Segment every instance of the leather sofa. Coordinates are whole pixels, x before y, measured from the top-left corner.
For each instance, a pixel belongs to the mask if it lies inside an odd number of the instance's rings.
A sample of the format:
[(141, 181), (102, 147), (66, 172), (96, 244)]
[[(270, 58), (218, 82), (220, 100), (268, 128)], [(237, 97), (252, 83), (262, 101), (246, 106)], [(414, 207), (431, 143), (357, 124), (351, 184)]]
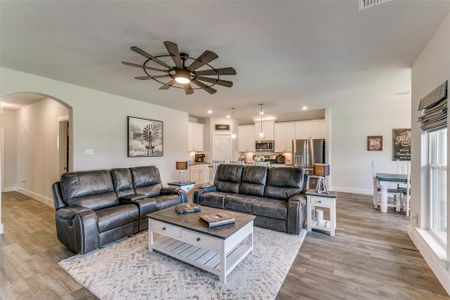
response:
[(175, 188), (163, 188), (159, 171), (154, 165), (145, 167), (125, 168), (106, 170), (99, 170), (79, 172), (70, 172), (62, 175), (60, 181), (53, 184), (52, 188), (56, 215), (56, 227), (58, 239), (71, 250), (77, 253), (84, 254), (113, 241), (131, 235), (147, 228), (146, 214), (175, 205), (187, 202), (187, 195), (183, 190)]
[(194, 192), (194, 202), (201, 205), (250, 214), (256, 216), (254, 225), (292, 234), (299, 234), (304, 225), (306, 218), (306, 198), (304, 194), (306, 181), (303, 169), (291, 167), (273, 167), (232, 165), (220, 164), (217, 170), (214, 185), (199, 189)]

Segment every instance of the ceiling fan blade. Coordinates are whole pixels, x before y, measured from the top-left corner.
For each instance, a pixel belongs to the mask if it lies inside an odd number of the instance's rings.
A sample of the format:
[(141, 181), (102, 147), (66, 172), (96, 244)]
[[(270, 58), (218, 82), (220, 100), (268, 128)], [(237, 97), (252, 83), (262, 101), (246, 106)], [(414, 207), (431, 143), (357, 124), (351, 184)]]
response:
[(208, 92), (208, 93), (213, 94), (217, 92), (217, 90), (199, 81), (195, 79), (195, 80), (191, 81), (199, 87), (203, 89)]
[(172, 80), (168, 82), (159, 88), (161, 90), (167, 90), (172, 86), (174, 85), (176, 81), (174, 80)]
[(159, 64), (169, 69), (172, 69), (173, 67), (163, 62), (157, 58), (153, 56), (141, 49), (135, 46), (132, 46), (130, 49), (135, 52), (145, 57), (150, 59)]
[(195, 60), (194, 60), (188, 68), (189, 70), (194, 71), (208, 63), (218, 58), (218, 55), (211, 51), (207, 50), (202, 54)]
[(155, 78), (160, 78), (169, 77), (169, 75), (157, 75), (153, 76), (140, 76), (134, 77), (135, 79), (142, 80), (147, 80)]
[(224, 68), (205, 70), (196, 71), (195, 73), (198, 75), (236, 75), (237, 73), (235, 69), (231, 67), (227, 67), (229, 68)]
[(199, 80), (204, 81), (211, 83), (214, 83), (218, 85), (229, 87), (231, 87), (233, 86), (233, 82), (225, 80), (218, 79), (206, 77), (198, 77), (195, 79)]
[[(143, 65), (122, 61), (122, 63), (128, 66), (136, 67), (139, 68), (143, 68)], [(167, 70), (163, 69), (156, 68), (145, 66), (145, 69), (154, 70), (154, 71), (167, 72)]]
[(178, 46), (177, 44), (169, 41), (165, 41), (164, 44), (172, 58), (177, 68), (182, 69), (183, 67), (183, 62), (182, 62)]
[(190, 95), (194, 93), (194, 89), (193, 91), (191, 84), (187, 84), (184, 86), (184, 90), (186, 95)]

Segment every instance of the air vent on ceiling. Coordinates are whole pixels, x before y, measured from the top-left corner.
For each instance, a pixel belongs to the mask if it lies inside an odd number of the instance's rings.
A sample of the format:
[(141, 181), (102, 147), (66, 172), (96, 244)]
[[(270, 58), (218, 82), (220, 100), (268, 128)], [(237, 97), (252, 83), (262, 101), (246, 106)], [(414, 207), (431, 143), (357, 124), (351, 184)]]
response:
[(365, 9), (373, 7), (377, 5), (379, 5), (390, 1), (392, 0), (359, 0), (359, 9), (360, 11)]

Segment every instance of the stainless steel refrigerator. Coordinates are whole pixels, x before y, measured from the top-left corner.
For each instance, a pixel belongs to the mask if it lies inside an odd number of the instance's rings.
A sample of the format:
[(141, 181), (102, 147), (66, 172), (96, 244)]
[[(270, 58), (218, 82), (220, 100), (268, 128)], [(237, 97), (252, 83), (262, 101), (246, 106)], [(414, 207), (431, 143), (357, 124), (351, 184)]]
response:
[(293, 158), (292, 160), (294, 165), (303, 167), (307, 169), (312, 169), (314, 163), (326, 163), (325, 158), (325, 139), (300, 139), (298, 140), (293, 140), (292, 142), (293, 150), (292, 148)]

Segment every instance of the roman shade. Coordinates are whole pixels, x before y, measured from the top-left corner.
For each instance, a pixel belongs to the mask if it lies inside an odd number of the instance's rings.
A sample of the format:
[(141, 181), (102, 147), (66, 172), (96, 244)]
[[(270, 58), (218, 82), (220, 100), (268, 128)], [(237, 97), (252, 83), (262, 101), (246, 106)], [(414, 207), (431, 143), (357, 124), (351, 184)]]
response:
[(422, 99), (419, 104), (419, 117), (418, 119), (421, 124), (421, 128), (423, 131), (430, 132), (439, 130), (447, 127), (447, 122), (448, 80)]

